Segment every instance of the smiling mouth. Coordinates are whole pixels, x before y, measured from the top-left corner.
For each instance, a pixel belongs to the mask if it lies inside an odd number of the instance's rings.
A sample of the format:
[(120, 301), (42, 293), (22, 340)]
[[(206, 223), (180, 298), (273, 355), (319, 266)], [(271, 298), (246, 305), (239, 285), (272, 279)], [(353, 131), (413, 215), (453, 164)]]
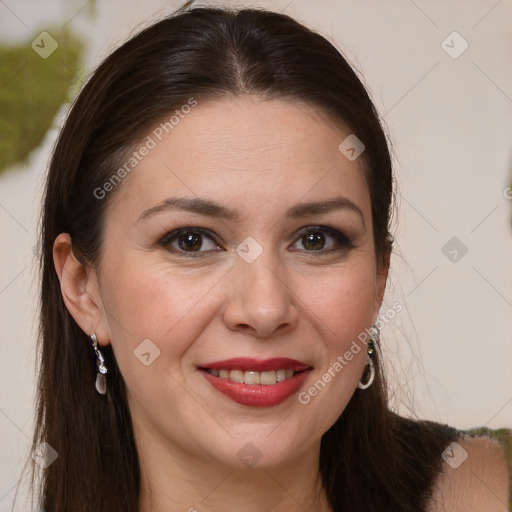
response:
[(281, 369), (261, 372), (257, 371), (252, 371), (233, 370), (201, 368), (216, 377), (230, 380), (236, 383), (244, 383), (250, 385), (260, 385), (267, 386), (274, 385), (279, 382), (282, 382), (293, 377), (295, 374), (300, 373), (291, 369)]
[(262, 360), (254, 358), (240, 357), (221, 361), (206, 362), (197, 368), (214, 389), (239, 404), (252, 407), (268, 407), (280, 404), (297, 392), (304, 383), (309, 373), (313, 368), (306, 363), (285, 357), (280, 357)]
[(259, 371), (235, 369), (231, 370), (223, 370), (200, 367), (199, 371), (214, 389), (239, 404), (251, 407), (268, 407), (275, 406), (285, 401), (298, 391), (305, 381), (312, 367), (294, 370), (289, 368), (285, 369)]

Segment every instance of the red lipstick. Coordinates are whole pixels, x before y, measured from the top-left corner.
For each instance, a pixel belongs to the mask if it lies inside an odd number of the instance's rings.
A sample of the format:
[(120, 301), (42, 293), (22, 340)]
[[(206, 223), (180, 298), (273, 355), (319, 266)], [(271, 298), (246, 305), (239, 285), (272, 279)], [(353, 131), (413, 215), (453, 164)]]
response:
[[(218, 391), (241, 405), (256, 407), (268, 407), (278, 405), (297, 392), (304, 382), (312, 368), (304, 363), (288, 358), (277, 358), (262, 360), (247, 358), (236, 358), (227, 360), (213, 362), (200, 366), (199, 370), (208, 382)], [(294, 374), (283, 381), (268, 385), (250, 384), (235, 382), (229, 378), (218, 377), (206, 370), (233, 370), (263, 372), (275, 370), (292, 370)]]

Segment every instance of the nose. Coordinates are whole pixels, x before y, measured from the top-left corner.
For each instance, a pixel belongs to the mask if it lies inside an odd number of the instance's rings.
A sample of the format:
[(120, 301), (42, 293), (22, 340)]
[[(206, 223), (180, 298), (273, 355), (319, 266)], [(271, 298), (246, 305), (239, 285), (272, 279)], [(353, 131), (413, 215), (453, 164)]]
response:
[(287, 282), (285, 270), (272, 262), (270, 256), (266, 257), (265, 250), (262, 255), (250, 264), (239, 258), (234, 269), (230, 273), (230, 278), (227, 284), (230, 290), (226, 308), (224, 310), (224, 322), (230, 330), (242, 332), (261, 339), (268, 338), (295, 328), (298, 320), (298, 312), (296, 306), (297, 298), (292, 289), (291, 283)]

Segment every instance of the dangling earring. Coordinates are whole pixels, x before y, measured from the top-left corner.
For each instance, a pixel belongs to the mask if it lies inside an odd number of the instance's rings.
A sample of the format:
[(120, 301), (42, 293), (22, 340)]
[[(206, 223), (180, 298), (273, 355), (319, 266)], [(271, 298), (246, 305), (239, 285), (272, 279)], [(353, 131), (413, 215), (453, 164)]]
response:
[(98, 342), (95, 333), (90, 336), (92, 344), (96, 357), (96, 373), (97, 371), (95, 386), (98, 393), (103, 395), (106, 394), (107, 385), (106, 380), (107, 368), (106, 368), (103, 356), (98, 348)]
[(379, 333), (378, 328), (374, 326), (371, 329), (370, 340), (369, 338), (367, 353), (367, 365), (364, 370), (362, 379), (358, 384), (358, 388), (365, 390), (371, 386), (374, 380), (375, 376), (375, 369), (373, 361), (373, 357), (375, 350), (375, 342), (377, 338)]

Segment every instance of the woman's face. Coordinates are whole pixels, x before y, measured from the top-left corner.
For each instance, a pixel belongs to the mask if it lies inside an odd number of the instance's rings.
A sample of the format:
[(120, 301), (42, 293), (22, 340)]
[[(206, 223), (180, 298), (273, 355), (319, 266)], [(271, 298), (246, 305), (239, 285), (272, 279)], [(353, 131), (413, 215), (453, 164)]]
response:
[[(385, 285), (385, 274), (375, 267), (370, 198), (360, 158), (349, 160), (337, 147), (351, 133), (342, 131), (309, 107), (284, 100), (264, 100), (248, 97), (202, 102), (181, 112), (165, 129), (159, 124), (137, 147), (137, 163), (118, 186), (106, 211), (102, 255), (96, 275), (102, 314), (96, 329), (101, 344), (110, 341), (127, 386), (129, 405), (136, 435), (157, 440), (168, 450), (240, 467), (251, 457), (261, 468), (288, 462), (315, 444), (341, 414), (355, 390), (366, 363), (365, 345), (348, 361), (344, 354), (376, 319)], [(339, 198), (336, 207), (322, 209), (322, 205)]]

